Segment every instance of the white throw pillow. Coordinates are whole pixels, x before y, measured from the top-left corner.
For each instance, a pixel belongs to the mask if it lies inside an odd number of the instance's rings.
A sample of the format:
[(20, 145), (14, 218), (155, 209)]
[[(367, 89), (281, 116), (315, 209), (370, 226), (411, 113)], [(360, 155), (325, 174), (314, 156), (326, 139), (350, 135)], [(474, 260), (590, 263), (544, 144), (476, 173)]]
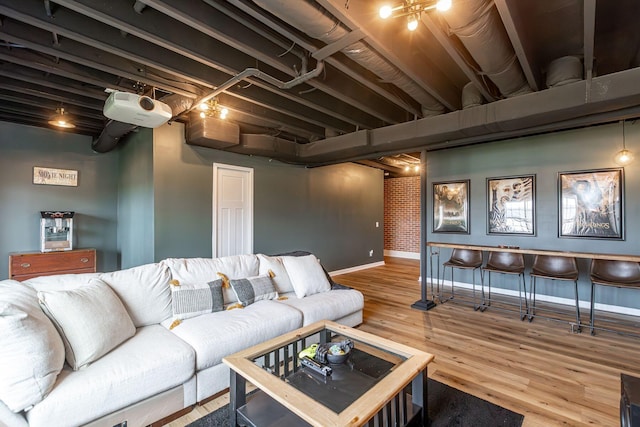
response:
[(274, 274), (273, 281), (277, 291), (281, 294), (292, 292), (294, 291), (294, 289), (286, 269), (280, 256), (269, 256), (262, 254), (258, 254), (257, 256), (260, 262), (259, 267), (259, 275), (269, 274), (270, 269)]
[(89, 285), (70, 291), (38, 291), (38, 296), (40, 304), (47, 315), (53, 322), (62, 337), (66, 352), (66, 359), (72, 369), (77, 370), (98, 359), (135, 334), (135, 327), (129, 315), (123, 305), (114, 292), (105, 282), (95, 278)]
[(35, 290), (24, 284), (11, 280), (0, 281), (0, 399), (11, 411), (18, 412), (38, 403), (46, 397), (51, 390), (64, 364), (65, 352), (62, 340), (51, 321), (47, 318), (40, 308)]
[(127, 310), (135, 326), (140, 327), (160, 323), (171, 316), (172, 310), (171, 293), (168, 285), (171, 278), (170, 270), (166, 265), (159, 263), (153, 263), (107, 273), (102, 273), (99, 278), (108, 285), (116, 294)]
[(282, 260), (290, 279), (297, 297), (300, 298), (322, 292), (326, 292), (330, 290), (331, 286), (319, 261), (314, 255), (308, 255), (299, 257), (291, 256), (283, 256)]

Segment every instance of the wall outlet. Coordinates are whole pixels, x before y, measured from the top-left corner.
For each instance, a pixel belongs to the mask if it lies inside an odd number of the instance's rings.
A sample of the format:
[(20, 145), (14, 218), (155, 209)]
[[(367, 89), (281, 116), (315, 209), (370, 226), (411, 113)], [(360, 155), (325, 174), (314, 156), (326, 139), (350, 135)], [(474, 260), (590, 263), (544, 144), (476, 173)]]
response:
[(378, 228), (379, 228), (379, 223), (377, 220), (375, 223), (375, 227)]
[(369, 257), (372, 257), (374, 252), (374, 250), (370, 250), (369, 253)]

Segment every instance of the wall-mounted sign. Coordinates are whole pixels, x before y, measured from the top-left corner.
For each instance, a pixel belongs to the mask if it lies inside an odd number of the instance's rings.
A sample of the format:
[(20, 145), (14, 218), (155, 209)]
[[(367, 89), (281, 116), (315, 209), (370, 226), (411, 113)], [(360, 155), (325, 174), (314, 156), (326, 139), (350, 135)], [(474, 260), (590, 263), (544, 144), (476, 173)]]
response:
[(39, 167), (33, 167), (33, 184), (66, 186), (78, 186), (78, 170), (73, 170), (59, 169)]

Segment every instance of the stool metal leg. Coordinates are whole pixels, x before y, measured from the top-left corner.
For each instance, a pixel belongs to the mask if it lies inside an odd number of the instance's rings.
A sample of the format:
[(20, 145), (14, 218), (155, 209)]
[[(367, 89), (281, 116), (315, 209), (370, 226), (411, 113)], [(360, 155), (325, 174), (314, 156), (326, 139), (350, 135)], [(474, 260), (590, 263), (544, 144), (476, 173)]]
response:
[(531, 279), (530, 294), (529, 300), (530, 298), (531, 302), (530, 308), (531, 312), (529, 313), (528, 318), (528, 319), (530, 323), (533, 319), (535, 315), (536, 301), (536, 281), (537, 277), (532, 275)]
[[(528, 306), (528, 302), (526, 296), (526, 283), (524, 273), (520, 273), (518, 276), (519, 276), (519, 300), (520, 316), (521, 320), (524, 320), (527, 315), (529, 310)], [(522, 304), (522, 292), (524, 292), (525, 300), (525, 312), (523, 315)], [(522, 279), (522, 289), (520, 286), (520, 276)]]
[(580, 313), (579, 303), (578, 290), (578, 282), (576, 279), (574, 282), (575, 295), (576, 311), (577, 331), (577, 332), (581, 332)]
[(595, 335), (594, 323), (595, 317), (594, 309), (595, 303), (595, 287), (596, 285), (592, 283), (591, 291), (590, 316), (590, 331), (591, 335)]

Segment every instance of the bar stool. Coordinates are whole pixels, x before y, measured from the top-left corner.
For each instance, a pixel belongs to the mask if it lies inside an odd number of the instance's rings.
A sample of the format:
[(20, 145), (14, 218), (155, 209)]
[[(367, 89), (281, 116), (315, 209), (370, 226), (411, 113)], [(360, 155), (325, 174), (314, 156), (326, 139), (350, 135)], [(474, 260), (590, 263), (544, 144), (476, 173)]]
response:
[[(449, 260), (443, 263), (443, 272), (442, 285), (444, 285), (447, 266), (451, 268), (451, 297), (448, 299), (453, 299), (455, 295), (454, 292), (454, 285), (453, 270), (454, 268), (470, 270), (472, 271), (473, 289), (473, 305), (475, 310), (479, 309), (481, 305), (476, 303), (476, 271), (479, 270), (483, 262), (482, 250), (461, 249), (455, 247)], [(481, 284), (482, 282), (482, 272), (480, 269), (481, 277)]]
[(552, 280), (569, 281), (574, 281), (575, 304), (577, 328), (578, 333), (581, 330), (578, 291), (578, 281), (579, 273), (575, 257), (563, 256), (541, 255), (536, 255), (534, 261), (530, 275), (531, 280), (530, 291), (530, 313), (528, 317), (529, 321), (532, 321), (536, 310), (536, 279), (539, 278)]
[(590, 267), (591, 289), (591, 300), (590, 327), (591, 335), (595, 335), (594, 323), (595, 317), (594, 313), (595, 297), (595, 291), (596, 285), (609, 286), (620, 288), (640, 288), (640, 263), (628, 261), (593, 259)]
[[(485, 308), (491, 305), (491, 272), (512, 275), (517, 275), (518, 279), (519, 303), (519, 311), (521, 320), (524, 320), (528, 311), (528, 305), (526, 297), (526, 286), (524, 274), (525, 266), (523, 253), (508, 252), (490, 251), (486, 264), (482, 269), (487, 277), (488, 281), (488, 303)], [(522, 292), (523, 288), (525, 296), (525, 310), (523, 313), (522, 304)], [(484, 295), (484, 279), (483, 281), (483, 297)]]

